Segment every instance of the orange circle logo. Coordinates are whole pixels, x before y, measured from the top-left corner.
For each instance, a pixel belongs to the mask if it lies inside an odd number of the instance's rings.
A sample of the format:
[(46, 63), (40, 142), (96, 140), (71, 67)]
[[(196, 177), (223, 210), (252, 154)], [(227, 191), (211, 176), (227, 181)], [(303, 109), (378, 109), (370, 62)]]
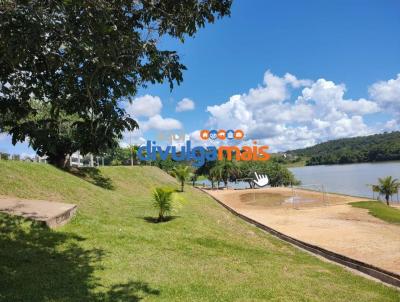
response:
[(217, 134), (217, 137), (222, 140), (224, 140), (226, 137), (226, 131), (224, 130), (219, 130)]
[(207, 140), (209, 137), (209, 131), (207, 130), (201, 130), (200, 133), (200, 138), (204, 140)]
[(244, 136), (244, 132), (241, 130), (235, 130), (234, 134), (234, 138), (238, 140), (244, 139), (243, 138)]

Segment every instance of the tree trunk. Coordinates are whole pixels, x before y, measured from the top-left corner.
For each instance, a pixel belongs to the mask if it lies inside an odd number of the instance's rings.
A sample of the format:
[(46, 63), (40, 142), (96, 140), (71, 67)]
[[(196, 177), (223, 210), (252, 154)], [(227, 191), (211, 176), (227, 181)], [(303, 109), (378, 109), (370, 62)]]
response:
[(184, 192), (184, 181), (181, 181), (181, 192)]
[(389, 197), (391, 197), (387, 194), (385, 197), (387, 205), (389, 206)]
[(59, 154), (55, 155), (48, 155), (48, 159), (49, 163), (61, 169), (65, 169), (66, 168), (67, 160), (67, 156), (64, 154)]
[(159, 216), (157, 220), (158, 222), (162, 222), (164, 219), (163, 213), (161, 210), (159, 213)]

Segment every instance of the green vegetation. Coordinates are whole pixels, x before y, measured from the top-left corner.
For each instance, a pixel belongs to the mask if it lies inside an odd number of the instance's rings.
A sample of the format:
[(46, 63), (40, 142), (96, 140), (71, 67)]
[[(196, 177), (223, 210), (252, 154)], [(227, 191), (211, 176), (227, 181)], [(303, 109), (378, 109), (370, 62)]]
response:
[[(239, 179), (247, 179), (250, 186), (254, 186), (251, 180), (254, 176), (254, 172), (262, 173), (268, 175), (270, 181), (270, 185), (274, 187), (279, 186), (288, 186), (292, 184), (299, 184), (299, 181), (295, 179), (294, 175), (287, 169), (286, 165), (274, 159), (267, 161), (238, 161), (234, 159), (230, 160), (226, 158), (222, 160), (210, 161), (206, 161), (204, 165), (196, 169), (188, 161), (178, 162), (172, 160), (170, 154), (165, 160), (161, 160), (158, 156), (156, 160), (141, 164), (147, 164), (156, 166), (178, 179), (183, 189), (185, 182), (190, 180), (194, 187), (196, 180), (201, 180), (208, 179), (211, 183), (212, 189), (216, 186), (219, 188), (222, 182), (226, 188), (229, 181), (233, 182)], [(124, 151), (126, 160), (123, 162), (128, 162), (129, 150)]]
[(362, 202), (357, 202), (351, 203), (352, 206), (360, 208), (368, 209), (370, 214), (374, 216), (387, 222), (392, 223), (400, 224), (400, 210), (392, 207), (389, 207), (385, 205), (381, 202), (375, 201), (364, 201)]
[(174, 214), (175, 219), (162, 223), (151, 223), (147, 218), (157, 214), (152, 205), (152, 192), (155, 187), (177, 187), (176, 180), (156, 167), (107, 167), (100, 169), (97, 176), (107, 180), (112, 184), (113, 190), (104, 188), (89, 180), (91, 173), (84, 179), (47, 165), (7, 161), (0, 161), (0, 194), (35, 199), (53, 200), (78, 204), (77, 216), (67, 225), (53, 231), (43, 229), (17, 218), (0, 215), (0, 302), (37, 301), (59, 302), (88, 301), (102, 302), (131, 301), (254, 301), (363, 301), (400, 301), (400, 291), (354, 274), (337, 265), (323, 261), (275, 238), (246, 223), (228, 212), (209, 197), (196, 189), (189, 187), (182, 193), (176, 194), (188, 200)]
[(349, 138), (339, 139), (321, 143), (311, 147), (289, 151), (288, 154), (308, 158), (306, 165), (335, 164), (370, 162), (396, 160), (400, 160), (400, 133), (398, 130), (397, 132), (378, 134), (368, 136)]
[(140, 146), (134, 145), (128, 147), (124, 147), (124, 148), (119, 146), (110, 150), (103, 155), (104, 157), (104, 164), (107, 165), (119, 166), (124, 165), (135, 165), (139, 164), (137, 157), (137, 153)]
[(171, 212), (172, 208), (172, 199), (173, 189), (157, 187), (153, 192), (154, 207), (158, 210), (158, 217), (157, 222), (161, 222), (165, 220), (167, 214)]
[(228, 180), (233, 179), (234, 179), (239, 175), (240, 171), (239, 172), (239, 167), (236, 161), (224, 158), (224, 159), (216, 161), (214, 165), (210, 170), (209, 172), (218, 182), (223, 181), (223, 182), (226, 188), (228, 185)]
[(171, 174), (180, 182), (181, 186), (181, 192), (183, 192), (185, 183), (189, 178), (191, 174), (190, 168), (189, 166), (179, 165), (180, 166), (176, 166), (172, 169)]
[(207, 177), (210, 181), (213, 189), (216, 181), (219, 188), (219, 183), (222, 182), (227, 185), (228, 181), (235, 181), (239, 179), (245, 179), (249, 182), (249, 186), (253, 186), (253, 182), (250, 180), (254, 178), (254, 172), (268, 175), (269, 183), (272, 187), (283, 186), (288, 186), (292, 184), (298, 184), (299, 182), (289, 170), (283, 165), (275, 161), (237, 161), (224, 159), (224, 160), (212, 162), (207, 162), (201, 167), (197, 169), (196, 173)]
[(259, 161), (261, 162), (253, 161), (249, 161), (245, 162), (240, 162), (239, 165), (240, 170), (239, 178), (252, 178), (255, 172), (262, 174), (266, 174), (269, 179), (269, 185), (273, 187), (283, 186), (287, 186), (299, 184), (299, 182), (294, 176), (292, 172), (290, 171), (283, 165), (274, 161)]
[(288, 168), (295, 167), (300, 167), (305, 166), (309, 158), (304, 156), (301, 156), (289, 153), (274, 153), (276, 154), (271, 154), (271, 158), (270, 161), (279, 163), (283, 165)]
[(139, 88), (151, 84), (168, 82), (171, 89), (183, 81), (183, 73), (186, 69), (176, 51), (166, 49), (158, 43), (164, 36), (184, 43), (186, 38), (194, 36), (198, 30), (229, 14), (232, 0), (186, 0), (183, 5), (180, 1), (157, 1), (150, 0), (134, 1), (129, 0), (115, 1), (97, 0), (94, 5), (92, 1), (54, 1), (44, 9), (42, 1), (8, 1), (0, 1), (0, 103), (0, 132), (6, 132), (12, 136), (13, 143), (27, 139), (32, 147), (40, 156), (47, 155), (49, 162), (60, 167), (65, 167), (69, 155), (78, 150), (83, 154), (91, 153), (99, 155), (117, 146), (125, 130), (133, 130), (139, 126), (125, 111), (124, 101), (133, 99)]
[(388, 176), (384, 178), (378, 178), (378, 182), (380, 182), (376, 185), (372, 185), (372, 191), (384, 196), (387, 204), (389, 207), (389, 200), (392, 195), (398, 193), (400, 186), (400, 182), (396, 179), (392, 178), (392, 176)]
[(298, 161), (294, 162), (285, 162), (283, 163), (285, 167), (290, 168), (298, 167), (302, 167), (306, 166), (307, 162), (307, 159), (303, 158)]

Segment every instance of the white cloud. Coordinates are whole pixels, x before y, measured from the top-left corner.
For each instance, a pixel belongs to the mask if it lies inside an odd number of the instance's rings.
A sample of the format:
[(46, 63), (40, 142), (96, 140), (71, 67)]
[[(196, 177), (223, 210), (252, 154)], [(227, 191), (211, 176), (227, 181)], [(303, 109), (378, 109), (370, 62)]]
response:
[(298, 88), (304, 86), (310, 85), (312, 82), (309, 80), (298, 80), (295, 76), (288, 73), (282, 78), (272, 74), (269, 70), (264, 73), (263, 85), (256, 88), (251, 88), (247, 94), (242, 95), (243, 100), (248, 104), (255, 106), (259, 106), (264, 105), (271, 102), (283, 101), (289, 98), (290, 94), (287, 86)]
[(345, 112), (355, 114), (359, 114), (361, 115), (375, 113), (379, 111), (380, 111), (379, 106), (374, 102), (362, 98), (358, 100), (339, 100), (338, 104), (338, 108), (343, 110)]
[(251, 111), (249, 111), (244, 100), (242, 96), (238, 95), (233, 95), (227, 102), (220, 105), (210, 106), (207, 107), (207, 111), (211, 113), (211, 118), (210, 123), (213, 124), (219, 128), (226, 129), (230, 128), (235, 129), (241, 128), (245, 131), (254, 123), (253, 115)]
[[(271, 150), (278, 151), (309, 146), (325, 140), (369, 134), (373, 132), (373, 128), (367, 126), (364, 121), (363, 115), (375, 113), (381, 110), (376, 102), (362, 98), (353, 100), (345, 98), (346, 88), (344, 84), (336, 84), (332, 81), (321, 79), (313, 81), (306, 79), (299, 79), (288, 73), (281, 77), (275, 75), (268, 70), (264, 75), (263, 85), (249, 89), (248, 93), (233, 95), (224, 103), (206, 107), (210, 115), (208, 123), (210, 127), (240, 129), (244, 130), (247, 140), (256, 139), (271, 146)], [(293, 100), (291, 95), (295, 89), (301, 89), (298, 97)]]
[(120, 146), (124, 148), (129, 146), (130, 145), (141, 145), (145, 143), (147, 141), (146, 140), (143, 136), (143, 131), (140, 127), (140, 129), (136, 129), (132, 131), (125, 131), (123, 134), (123, 138), (120, 142)]
[(195, 105), (194, 101), (188, 98), (184, 98), (179, 102), (178, 103), (176, 107), (176, 111), (179, 112), (194, 110), (195, 109)]
[(398, 122), (394, 119), (387, 121), (384, 125), (383, 129), (380, 130), (382, 131), (396, 131), (400, 130), (400, 126)]
[(330, 134), (335, 138), (345, 137), (349, 137), (361, 135), (367, 135), (371, 133), (371, 131), (368, 127), (364, 122), (362, 116), (353, 116), (350, 118), (345, 117), (330, 124)]
[(382, 81), (375, 83), (369, 87), (369, 92), (371, 99), (375, 100), (380, 106), (384, 110), (397, 116), (398, 120), (400, 117), (400, 74), (397, 74), (397, 79), (391, 79), (387, 81)]
[(298, 100), (310, 101), (314, 101), (317, 108), (326, 112), (333, 114), (332, 118), (337, 118), (337, 111), (353, 114), (368, 114), (378, 112), (379, 108), (376, 103), (362, 98), (358, 100), (344, 99), (346, 88), (344, 84), (335, 84), (334, 82), (323, 79), (319, 79), (309, 87), (302, 90), (302, 95)]
[(162, 108), (162, 103), (161, 99), (157, 96), (147, 95), (143, 95), (145, 96), (136, 97), (132, 102), (127, 105), (126, 110), (128, 114), (135, 118), (142, 117), (151, 117), (156, 115), (159, 114)]
[(145, 131), (152, 129), (167, 131), (170, 130), (180, 129), (183, 127), (182, 126), (181, 122), (175, 119), (171, 118), (164, 118), (160, 115), (156, 115), (151, 117), (147, 121), (143, 123), (141, 128)]
[(299, 88), (303, 86), (310, 86), (313, 82), (313, 81), (306, 79), (298, 79), (293, 75), (289, 73), (286, 73), (284, 77), (284, 79), (287, 84), (292, 84), (290, 85), (294, 88)]
[(166, 131), (178, 129), (182, 129), (182, 125), (180, 121), (172, 118), (165, 118), (161, 116), (162, 102), (159, 96), (146, 95), (137, 97), (129, 104), (127, 104), (126, 109), (127, 113), (137, 120), (140, 129), (132, 132), (125, 132), (122, 140), (120, 143), (121, 146), (127, 146), (130, 144), (140, 145), (146, 142), (145, 136), (146, 132), (152, 129)]

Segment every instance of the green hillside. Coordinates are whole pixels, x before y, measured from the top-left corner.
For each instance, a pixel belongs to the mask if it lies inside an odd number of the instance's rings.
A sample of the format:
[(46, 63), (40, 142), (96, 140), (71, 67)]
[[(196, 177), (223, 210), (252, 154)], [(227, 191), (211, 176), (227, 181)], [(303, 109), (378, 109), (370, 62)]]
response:
[(231, 214), (206, 195), (192, 188), (181, 194), (186, 200), (170, 222), (155, 224), (147, 218), (157, 214), (151, 205), (151, 190), (156, 185), (177, 185), (174, 179), (155, 167), (108, 167), (101, 169), (99, 173), (91, 172), (83, 179), (47, 165), (6, 161), (0, 161), (0, 195), (4, 195), (76, 203), (79, 207), (77, 215), (69, 224), (54, 231), (45, 230), (33, 224), (5, 215), (0, 215), (0, 301), (63, 301), (168, 301), (384, 301), (400, 301), (400, 292), (384, 285), (353, 274), (339, 266), (322, 261), (283, 242), (245, 223)]
[(378, 134), (367, 136), (339, 139), (321, 143), (311, 147), (289, 151), (288, 154), (293, 154), (302, 157), (308, 158), (306, 165), (335, 164), (370, 162), (396, 160), (400, 160), (400, 131), (395, 132)]

